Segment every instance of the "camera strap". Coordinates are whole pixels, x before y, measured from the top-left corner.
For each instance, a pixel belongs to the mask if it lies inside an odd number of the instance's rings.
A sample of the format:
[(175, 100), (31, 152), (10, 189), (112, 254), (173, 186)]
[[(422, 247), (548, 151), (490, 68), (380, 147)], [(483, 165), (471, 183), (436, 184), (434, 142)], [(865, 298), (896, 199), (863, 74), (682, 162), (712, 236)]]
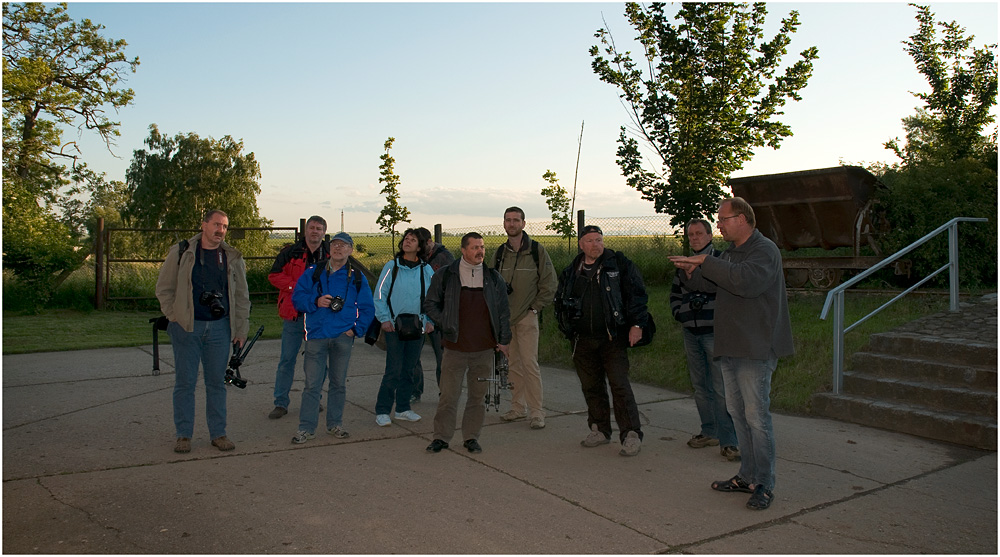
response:
[[(390, 287), (389, 292), (386, 298), (386, 302), (390, 313), (390, 320), (394, 322), (395, 320), (395, 314), (392, 308), (391, 299), (394, 285), (398, 272), (399, 267), (397, 258), (393, 259), (394, 266), (391, 274)], [(420, 275), (420, 310), (418, 314), (422, 313), (422, 309), (424, 300), (425, 281), (424, 274), (424, 268), (425, 264), (422, 260), (419, 265)]]
[[(323, 295), (322, 283), (320, 279), (327, 266), (328, 258), (319, 261), (315, 264), (312, 276), (312, 280), (317, 286), (319, 296)], [(361, 273), (355, 269), (349, 260), (346, 265), (348, 269), (348, 277), (347, 284), (349, 285), (353, 276), (353, 280), (357, 292), (360, 292), (362, 284)], [(348, 289), (345, 285), (345, 292), (344, 299), (346, 303)]]

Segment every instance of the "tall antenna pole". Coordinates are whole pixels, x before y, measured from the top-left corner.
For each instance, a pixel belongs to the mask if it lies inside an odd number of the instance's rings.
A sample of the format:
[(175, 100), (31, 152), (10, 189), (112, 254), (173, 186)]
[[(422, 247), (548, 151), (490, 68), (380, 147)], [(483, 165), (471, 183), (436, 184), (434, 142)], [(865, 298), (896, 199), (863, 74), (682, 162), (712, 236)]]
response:
[[(574, 178), (573, 192), (571, 202), (571, 208), (570, 215), (575, 215), (575, 202), (580, 156), (582, 149), (582, 140), (585, 121), (581, 120), (581, 130), (578, 142), (578, 154), (575, 171)], [(568, 238), (568, 245), (571, 245), (571, 240)]]
[(571, 208), (570, 215), (574, 214), (575, 208), (575, 204), (576, 190), (578, 174), (579, 167), (580, 155), (582, 148), (582, 141), (584, 126), (585, 121), (581, 121), (581, 130), (580, 135), (578, 141), (578, 155), (576, 163), (576, 167), (574, 176), (574, 180), (573, 193), (571, 203)]

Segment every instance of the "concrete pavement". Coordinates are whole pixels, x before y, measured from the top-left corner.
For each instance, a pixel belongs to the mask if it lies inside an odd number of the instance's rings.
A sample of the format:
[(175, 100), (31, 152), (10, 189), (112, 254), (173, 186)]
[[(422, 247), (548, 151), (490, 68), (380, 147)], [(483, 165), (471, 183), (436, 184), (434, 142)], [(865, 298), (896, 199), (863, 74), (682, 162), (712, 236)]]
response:
[(574, 372), (543, 367), (547, 428), (531, 431), (526, 421), (505, 424), (490, 410), (481, 440), (485, 452), (473, 456), (461, 448), (460, 431), (448, 451), (427, 454), (437, 397), (431, 349), (423, 351), (428, 391), (414, 409), (424, 420), (376, 427), (372, 409), (384, 366), (384, 352), (357, 342), (349, 373), (345, 426), (352, 436), (342, 441), (321, 433), (303, 446), (289, 443), (296, 430), (302, 383), (300, 359), (289, 416), (268, 420), (280, 341), (258, 341), (240, 372), (251, 382), (245, 391), (229, 387), (229, 434), (237, 449), (225, 454), (210, 446), (204, 418), (204, 391), (199, 384), (192, 453), (173, 454), (172, 353), (168, 345), (161, 352), (161, 375), (151, 376), (151, 347), (3, 356), (3, 552), (8, 553), (498, 553), (502, 554), (543, 553), (997, 553), (997, 454), (809, 416), (774, 415), (778, 459), (775, 503), (766, 512), (746, 509), (747, 495), (714, 493), (709, 483), (732, 476), (739, 466), (720, 457), (717, 447), (693, 450), (685, 442), (698, 428), (698, 414), (691, 395), (634, 384), (641, 412), (648, 421), (641, 453), (632, 459), (618, 456), (618, 443), (587, 450), (578, 444), (587, 433), (584, 401)]

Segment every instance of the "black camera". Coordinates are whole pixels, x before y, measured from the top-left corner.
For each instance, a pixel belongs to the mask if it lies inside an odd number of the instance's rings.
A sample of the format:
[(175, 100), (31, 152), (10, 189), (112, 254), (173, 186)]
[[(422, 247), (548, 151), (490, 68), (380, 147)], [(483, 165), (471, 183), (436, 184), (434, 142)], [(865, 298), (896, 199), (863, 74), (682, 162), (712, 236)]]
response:
[(214, 290), (212, 291), (206, 291), (202, 292), (199, 301), (200, 304), (208, 307), (213, 318), (218, 319), (224, 316), (226, 312), (226, 310), (222, 302), (223, 294)]
[(559, 303), (559, 310), (565, 317), (571, 321), (577, 320), (582, 317), (582, 300), (579, 298), (572, 297), (570, 298), (565, 298), (556, 301)]
[(342, 310), (344, 306), (345, 300), (339, 296), (335, 296), (331, 301), (330, 308), (332, 312), (338, 312)]
[(689, 301), (689, 305), (693, 311), (700, 311), (708, 301), (708, 297), (701, 293), (692, 295)]
[(513, 288), (511, 284), (510, 283), (506, 283), (506, 288), (508, 296), (513, 293)]

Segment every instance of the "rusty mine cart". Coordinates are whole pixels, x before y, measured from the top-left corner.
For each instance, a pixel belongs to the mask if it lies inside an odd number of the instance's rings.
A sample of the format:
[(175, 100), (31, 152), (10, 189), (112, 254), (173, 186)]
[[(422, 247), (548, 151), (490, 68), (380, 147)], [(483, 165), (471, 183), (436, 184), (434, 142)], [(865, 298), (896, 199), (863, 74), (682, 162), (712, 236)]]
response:
[[(817, 288), (828, 289), (839, 284), (844, 272), (867, 269), (884, 258), (876, 240), (887, 231), (887, 222), (874, 209), (877, 178), (862, 167), (841, 166), (830, 168), (729, 179), (733, 195), (744, 198), (754, 208), (758, 230), (783, 250), (793, 251), (803, 248), (821, 248), (829, 251), (838, 248), (854, 248), (851, 256), (782, 257), (787, 287), (802, 288), (808, 283)], [(908, 261), (896, 267), (896, 274), (908, 274)], [(862, 246), (870, 247), (875, 256), (861, 256)]]

